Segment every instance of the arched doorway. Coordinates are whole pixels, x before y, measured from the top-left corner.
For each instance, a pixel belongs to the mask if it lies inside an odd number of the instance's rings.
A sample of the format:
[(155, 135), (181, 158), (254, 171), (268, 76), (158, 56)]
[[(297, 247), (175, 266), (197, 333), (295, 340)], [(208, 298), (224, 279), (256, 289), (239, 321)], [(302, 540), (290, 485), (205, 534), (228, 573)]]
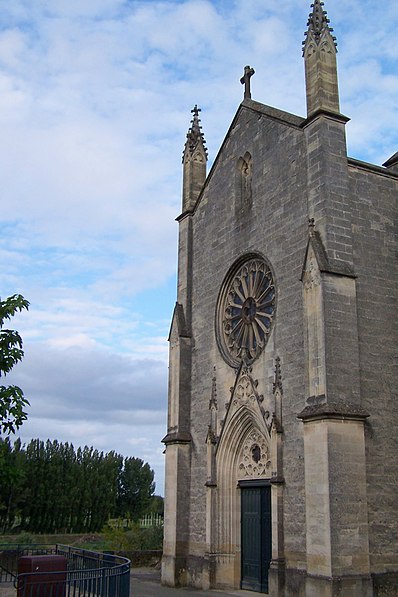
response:
[(217, 483), (217, 550), (218, 554), (216, 586), (222, 586), (227, 578), (233, 579), (233, 586), (260, 592), (268, 592), (268, 572), (272, 553), (271, 528), (271, 437), (270, 432), (271, 422), (269, 414), (262, 408), (262, 398), (258, 395), (255, 382), (250, 375), (250, 369), (243, 367), (238, 375), (216, 453)]

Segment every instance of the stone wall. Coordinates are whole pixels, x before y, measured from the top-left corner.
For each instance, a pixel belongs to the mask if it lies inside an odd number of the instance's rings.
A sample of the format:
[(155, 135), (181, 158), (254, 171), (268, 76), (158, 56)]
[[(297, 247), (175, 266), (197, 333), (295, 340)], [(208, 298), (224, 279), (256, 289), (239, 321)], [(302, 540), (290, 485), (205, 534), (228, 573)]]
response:
[(359, 342), (361, 369), (361, 394), (362, 404), (370, 414), (366, 427), (367, 477), (368, 489), (369, 533), (371, 568), (372, 573), (382, 573), (398, 569), (398, 547), (397, 543), (398, 511), (397, 481), (398, 477), (398, 400), (397, 352), (398, 338), (397, 313), (398, 282), (397, 245), (397, 220), (398, 176), (389, 175), (380, 168), (372, 168), (353, 162), (350, 166), (350, 182), (352, 201), (354, 257), (357, 280), (357, 291)]
[[(217, 347), (214, 322), (218, 294), (224, 278), (231, 265), (244, 254), (261, 253), (272, 266), (276, 281), (277, 299), (275, 322), (266, 350), (253, 365), (252, 377), (259, 381), (258, 390), (264, 397), (264, 408), (273, 411), (272, 383), (276, 356), (280, 357), (284, 387), (283, 406), (283, 426), (288, 441), (285, 446), (285, 545), (288, 567), (305, 567), (305, 516), (302, 424), (296, 417), (305, 405), (304, 361), (301, 274), (307, 239), (306, 160), (303, 134), (299, 127), (301, 119), (283, 123), (280, 111), (270, 109), (263, 114), (244, 107), (228, 135), (194, 216), (192, 332), (193, 336), (192, 401), (191, 405), (192, 435), (191, 553), (200, 554), (205, 550), (206, 487), (206, 437), (209, 420), (208, 404), (211, 394), (213, 370), (215, 365), (219, 419), (224, 419), (226, 406), (237, 372), (224, 362)], [(252, 205), (242, 213), (235, 207), (240, 186), (236, 184), (239, 159), (248, 151), (252, 158)]]
[[(266, 348), (252, 365), (250, 374), (265, 411), (274, 413), (275, 362), (279, 356), (282, 380), (282, 433), (278, 439), (283, 468), (282, 483), (273, 492), (279, 524), (282, 520), (283, 532), (274, 532), (275, 569), (286, 568), (286, 578), (277, 581), (279, 595), (298, 595), (372, 595), (370, 572), (373, 577), (374, 595), (390, 595), (398, 565), (397, 532), (397, 433), (398, 415), (396, 363), (397, 327), (396, 199), (398, 192), (398, 177), (386, 170), (346, 159), (344, 128), (346, 119), (340, 115), (318, 115), (307, 121), (246, 99), (239, 109), (206, 182), (205, 188), (193, 213), (181, 217), (179, 295), (190, 335), (184, 340), (179, 332), (177, 346), (189, 356), (191, 379), (180, 383), (175, 399), (180, 410), (179, 431), (184, 430), (184, 447), (168, 446), (168, 467), (175, 468), (173, 457), (185, 460), (175, 493), (189, 494), (188, 504), (181, 498), (182, 527), (173, 517), (175, 549), (181, 551), (175, 571), (163, 580), (205, 588), (215, 585), (240, 587), (239, 475), (236, 470), (214, 471), (223, 461), (209, 435), (209, 424), (216, 425), (216, 435), (220, 436), (238, 371), (225, 362), (218, 347), (215, 319), (220, 289), (232, 265), (245, 256), (261, 256), (270, 264), (276, 287), (276, 314)], [(305, 408), (325, 400), (345, 407), (314, 422), (297, 418)], [(319, 293), (305, 293), (306, 275), (311, 277), (311, 259), (317, 270)], [(309, 217), (315, 217), (316, 231), (309, 254)], [(209, 410), (210, 398), (217, 399), (217, 415)], [(320, 575), (333, 579), (323, 588)], [(175, 485), (177, 477), (170, 473), (168, 482)], [(321, 380), (324, 390), (315, 390)], [(232, 531), (212, 527), (222, 525)]]

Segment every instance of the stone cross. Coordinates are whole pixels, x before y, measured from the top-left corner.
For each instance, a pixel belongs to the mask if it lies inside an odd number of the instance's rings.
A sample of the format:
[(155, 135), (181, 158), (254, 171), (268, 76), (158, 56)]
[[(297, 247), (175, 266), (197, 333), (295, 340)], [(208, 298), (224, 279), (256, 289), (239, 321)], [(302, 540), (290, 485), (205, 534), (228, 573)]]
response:
[(191, 114), (192, 112), (195, 118), (195, 116), (197, 117), (199, 116), (199, 112), (201, 112), (201, 111), (200, 107), (199, 109), (196, 103), (194, 107), (191, 111)]
[(250, 78), (254, 75), (255, 71), (253, 68), (248, 65), (244, 67), (244, 74), (242, 78), (240, 80), (241, 84), (245, 84), (244, 99), (251, 99), (250, 80)]

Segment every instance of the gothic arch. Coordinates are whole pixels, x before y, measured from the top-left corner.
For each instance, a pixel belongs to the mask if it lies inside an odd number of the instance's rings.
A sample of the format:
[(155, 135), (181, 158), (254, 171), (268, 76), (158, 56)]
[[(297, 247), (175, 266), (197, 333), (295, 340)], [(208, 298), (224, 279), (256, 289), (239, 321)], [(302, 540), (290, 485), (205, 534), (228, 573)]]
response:
[(196, 163), (200, 163), (202, 164), (206, 162), (206, 157), (200, 149), (194, 153), (192, 157), (192, 161)]
[[(239, 376), (233, 393), (220, 439), (216, 455), (218, 497), (217, 501), (218, 519), (218, 553), (232, 559), (240, 557), (240, 494), (238, 488), (238, 480), (258, 478), (271, 478), (271, 438), (267, 420), (268, 413), (264, 413), (261, 404), (261, 397), (257, 394), (256, 385), (247, 371), (243, 371)], [(251, 447), (259, 447), (260, 457), (257, 463), (253, 458), (254, 465), (251, 470), (247, 461)], [(235, 569), (240, 567), (235, 560), (236, 565)], [(256, 460), (259, 453), (256, 449)]]

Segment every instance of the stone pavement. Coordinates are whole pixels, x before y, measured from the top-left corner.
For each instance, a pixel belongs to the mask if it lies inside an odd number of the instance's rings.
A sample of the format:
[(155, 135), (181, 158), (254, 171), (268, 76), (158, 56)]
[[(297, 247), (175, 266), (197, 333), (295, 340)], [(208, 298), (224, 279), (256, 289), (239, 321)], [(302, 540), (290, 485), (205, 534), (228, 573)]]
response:
[(15, 597), (16, 595), (16, 590), (13, 584), (14, 583), (1, 583), (0, 586), (0, 597)]
[[(198, 597), (253, 597), (260, 594), (242, 590), (232, 591), (224, 591), (216, 590), (202, 591), (189, 588), (179, 588), (179, 589), (160, 586), (160, 572), (152, 568), (133, 568), (131, 574), (130, 597), (187, 597), (192, 594)], [(0, 586), (0, 597), (16, 597), (16, 590), (12, 583), (2, 583)]]
[(175, 588), (163, 587), (160, 583), (160, 571), (152, 568), (133, 568), (131, 572), (131, 586), (130, 597), (188, 597), (188, 595), (194, 595), (197, 597), (253, 597), (257, 594), (250, 591), (241, 590), (231, 591), (212, 590), (204, 591), (197, 590), (190, 588)]

